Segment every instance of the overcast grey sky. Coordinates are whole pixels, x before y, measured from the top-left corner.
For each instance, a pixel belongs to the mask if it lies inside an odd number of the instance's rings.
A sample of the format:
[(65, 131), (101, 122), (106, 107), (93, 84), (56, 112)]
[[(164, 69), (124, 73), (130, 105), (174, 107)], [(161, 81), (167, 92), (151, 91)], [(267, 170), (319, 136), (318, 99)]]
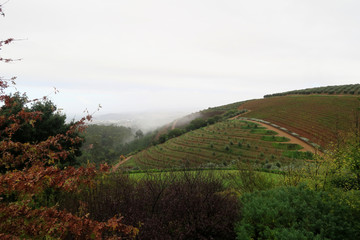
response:
[(247, 0), (81, 0), (11, 0), (4, 5), (5, 18), (0, 18), (0, 38), (5, 39), (9, 37), (24, 39), (4, 48), (0, 53), (2, 57), (23, 58), (20, 62), (0, 65), (0, 77), (18, 76), (18, 88), (32, 97), (38, 97), (49, 94), (54, 86), (61, 91), (52, 97), (53, 101), (68, 114), (81, 113), (83, 109), (96, 110), (98, 103), (103, 106), (101, 113), (174, 109), (193, 111), (248, 99), (260, 98), (265, 94), (312, 87), (356, 83), (360, 83), (360, 0)]

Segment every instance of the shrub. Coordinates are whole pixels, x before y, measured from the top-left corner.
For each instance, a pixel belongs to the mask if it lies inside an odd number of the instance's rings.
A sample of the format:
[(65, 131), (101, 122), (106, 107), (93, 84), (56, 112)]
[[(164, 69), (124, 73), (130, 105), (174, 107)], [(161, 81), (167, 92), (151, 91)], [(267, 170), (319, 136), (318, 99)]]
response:
[(270, 163), (265, 163), (267, 164), (263, 164), (263, 168), (268, 170), (272, 168), (272, 164)]
[(339, 203), (326, 192), (318, 192), (310, 190), (303, 186), (297, 187), (280, 188), (243, 195), (241, 199), (243, 206), (242, 213), (243, 217), (236, 227), (238, 239), (337, 239), (360, 239), (360, 221), (359, 219), (360, 213), (344, 203)]
[[(158, 174), (148, 175), (140, 180), (135, 179), (123, 174), (114, 175), (100, 183), (93, 190), (83, 193), (79, 196), (89, 215), (96, 219), (105, 219), (117, 212), (124, 216), (124, 221), (139, 227), (139, 239), (235, 239), (234, 224), (238, 219), (239, 210), (237, 196), (226, 192), (221, 179), (210, 174), (198, 171), (168, 174)], [(64, 196), (65, 200), (61, 205), (72, 212), (77, 212), (81, 203), (72, 204), (74, 197)]]
[(249, 192), (253, 192), (259, 190), (263, 190), (272, 188), (274, 185), (273, 181), (265, 175), (259, 172), (255, 171), (252, 165), (249, 161), (243, 160), (243, 162), (238, 162), (237, 167), (238, 169), (235, 174), (231, 173), (228, 174), (228, 179), (230, 179), (229, 183), (231, 187), (241, 193)]

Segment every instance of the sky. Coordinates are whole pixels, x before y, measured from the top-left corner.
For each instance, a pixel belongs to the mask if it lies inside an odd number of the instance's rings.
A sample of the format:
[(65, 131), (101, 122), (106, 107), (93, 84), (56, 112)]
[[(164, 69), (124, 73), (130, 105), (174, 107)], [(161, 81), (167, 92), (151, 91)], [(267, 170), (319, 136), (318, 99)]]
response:
[[(6, 17), (0, 17), (0, 39), (15, 38), (19, 40), (0, 50), (0, 56), (8, 58), (21, 58), (21, 61), (0, 64), (0, 77), (17, 76), (17, 89), (33, 98), (48, 95), (68, 116), (79, 116), (87, 108), (91, 113), (101, 104), (103, 109), (97, 114), (153, 111), (182, 111), (193, 112), (207, 108), (250, 99), (261, 98), (266, 94), (322, 86), (360, 83), (360, 1), (353, 0), (204, 0), (39, 0), (1, 0)], [(53, 94), (54, 87), (59, 90), (59, 94)]]

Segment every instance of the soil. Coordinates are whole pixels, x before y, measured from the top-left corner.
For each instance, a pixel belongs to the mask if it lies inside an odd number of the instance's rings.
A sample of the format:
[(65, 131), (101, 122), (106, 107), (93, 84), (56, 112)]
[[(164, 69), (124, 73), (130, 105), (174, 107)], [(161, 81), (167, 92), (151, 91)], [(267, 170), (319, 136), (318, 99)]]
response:
[(290, 142), (287, 143), (294, 143), (299, 145), (303, 147), (304, 148), (298, 151), (304, 151), (304, 152), (308, 151), (313, 153), (317, 153), (317, 149), (313, 147), (313, 146), (290, 134), (286, 132), (272, 126), (267, 124), (255, 121), (249, 120), (245, 120), (247, 121), (259, 124), (264, 127), (265, 127), (269, 130), (271, 130), (277, 132), (278, 134), (277, 136), (285, 137), (290, 139)]
[(111, 171), (114, 172), (123, 164), (128, 161), (128, 160), (132, 158), (132, 156), (130, 156), (128, 157), (122, 161), (118, 162), (117, 164), (112, 167)]
[(175, 120), (172, 125), (171, 130), (174, 130), (176, 126), (178, 120)]

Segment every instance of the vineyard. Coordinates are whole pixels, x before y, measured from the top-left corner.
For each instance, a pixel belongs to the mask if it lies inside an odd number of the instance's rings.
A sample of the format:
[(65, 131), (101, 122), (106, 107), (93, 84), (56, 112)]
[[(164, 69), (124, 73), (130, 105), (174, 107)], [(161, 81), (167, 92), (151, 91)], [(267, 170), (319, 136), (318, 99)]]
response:
[(246, 121), (233, 119), (221, 122), (188, 133), (176, 138), (170, 140), (163, 144), (154, 146), (135, 155), (132, 158), (125, 166), (136, 166), (142, 169), (158, 169), (180, 167), (221, 167), (234, 165), (238, 162), (250, 162), (259, 168), (278, 169), (291, 163), (295, 163), (305, 158), (311, 158), (311, 154), (299, 150), (303, 147), (296, 144), (289, 143), (287, 138), (276, 136), (277, 133), (262, 127), (258, 124)]
[(328, 86), (324, 87), (310, 88), (299, 90), (290, 91), (281, 93), (270, 94), (264, 96), (265, 98), (270, 97), (280, 96), (295, 95), (304, 95), (317, 94), (338, 95), (360, 95), (360, 84), (352, 84), (348, 85)]
[(336, 140), (340, 132), (347, 131), (354, 125), (358, 115), (359, 101), (357, 96), (325, 96), (314, 95), (310, 96), (291, 96), (268, 98), (257, 100), (252, 100), (247, 102), (240, 106), (240, 109), (247, 109), (250, 111), (244, 116), (262, 119), (271, 122), (283, 127), (325, 147), (332, 141)]

